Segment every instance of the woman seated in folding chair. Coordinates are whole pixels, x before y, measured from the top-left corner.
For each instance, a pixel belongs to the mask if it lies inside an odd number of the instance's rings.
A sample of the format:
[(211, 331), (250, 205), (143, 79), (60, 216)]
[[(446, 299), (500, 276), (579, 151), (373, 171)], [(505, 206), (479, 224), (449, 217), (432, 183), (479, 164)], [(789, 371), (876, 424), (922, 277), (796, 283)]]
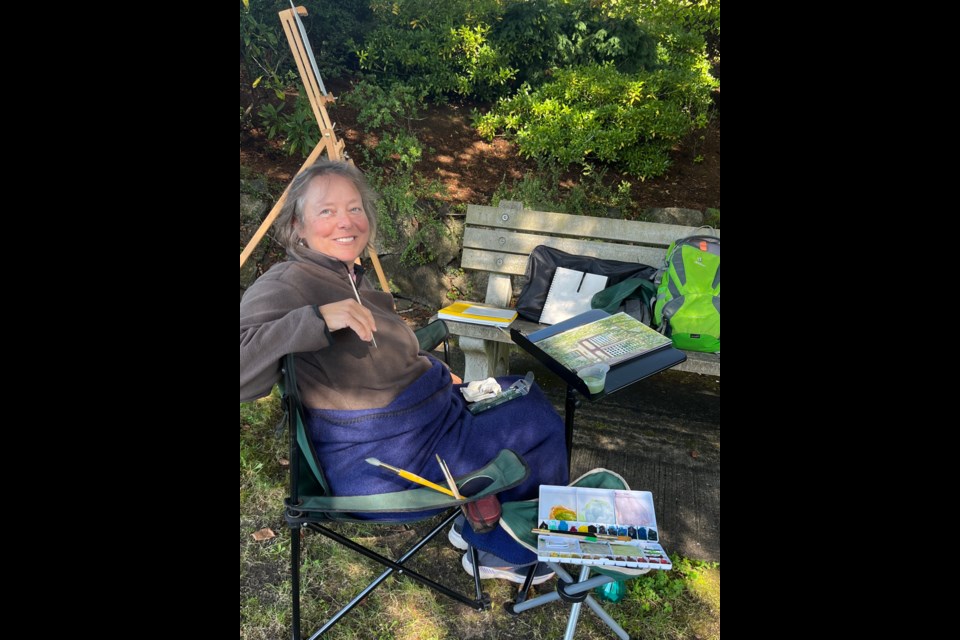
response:
[[(374, 290), (353, 261), (369, 246), (376, 229), (375, 196), (358, 169), (347, 163), (321, 161), (301, 172), (293, 181), (275, 227), (290, 259), (271, 268), (248, 289), (240, 303), (240, 401), (266, 396), (281, 376), (280, 363), (285, 354), (296, 353), (296, 369), (309, 433), (334, 495), (368, 495), (413, 488), (407, 480), (364, 462), (369, 456), (443, 484), (443, 476), (434, 455), (439, 453), (455, 476), (483, 467), (506, 447), (525, 459), (532, 472), (524, 483), (499, 495), (501, 502), (537, 498), (540, 484), (566, 485), (568, 475), (563, 421), (537, 387), (508, 404), (474, 416), (467, 411), (464, 400), (445, 365), (420, 349), (415, 335), (393, 309), (392, 295)], [(517, 566), (535, 562), (535, 556), (498, 529), (480, 536), (463, 524), (461, 515), (448, 537), (455, 546), (466, 550), (468, 541), (480, 550), (481, 578), (501, 577), (521, 583), (526, 572)], [(472, 575), (470, 554), (464, 555), (463, 566)], [(554, 574), (544, 571), (534, 582), (543, 582)], [(505, 388), (514, 379), (499, 380)]]

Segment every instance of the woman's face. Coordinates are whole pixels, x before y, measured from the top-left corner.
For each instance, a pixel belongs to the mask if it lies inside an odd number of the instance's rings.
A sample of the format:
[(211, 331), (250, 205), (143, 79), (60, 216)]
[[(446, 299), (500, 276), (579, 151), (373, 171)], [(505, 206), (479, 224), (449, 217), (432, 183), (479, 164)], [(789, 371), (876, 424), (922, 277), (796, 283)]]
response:
[(351, 181), (339, 175), (324, 175), (313, 178), (307, 188), (302, 226), (297, 229), (309, 248), (347, 263), (352, 263), (366, 247), (369, 239), (369, 225), (359, 192)]

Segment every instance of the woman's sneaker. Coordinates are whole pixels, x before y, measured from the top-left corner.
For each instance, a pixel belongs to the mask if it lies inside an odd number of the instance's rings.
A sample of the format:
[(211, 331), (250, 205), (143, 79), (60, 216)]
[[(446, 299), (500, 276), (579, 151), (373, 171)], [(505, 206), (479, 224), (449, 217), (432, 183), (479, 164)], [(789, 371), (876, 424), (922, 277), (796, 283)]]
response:
[(454, 521), (448, 534), (448, 539), (454, 547), (460, 550), (467, 550), (469, 546), (462, 536), (461, 533), (465, 524), (465, 518), (461, 513)]
[[(478, 550), (480, 567), (479, 579), (504, 579), (519, 584), (523, 584), (531, 565), (513, 565), (488, 552)], [(554, 577), (555, 573), (546, 564), (540, 563), (537, 567), (532, 584), (538, 585)], [(472, 576), (474, 575), (471, 557), (471, 553), (467, 552), (462, 559), (462, 564), (467, 573)]]

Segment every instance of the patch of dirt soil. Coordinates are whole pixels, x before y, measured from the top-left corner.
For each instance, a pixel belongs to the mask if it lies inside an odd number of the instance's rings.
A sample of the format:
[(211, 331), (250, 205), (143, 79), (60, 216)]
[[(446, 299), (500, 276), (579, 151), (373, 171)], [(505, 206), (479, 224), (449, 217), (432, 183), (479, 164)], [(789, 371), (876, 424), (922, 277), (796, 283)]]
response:
[[(418, 122), (415, 133), (426, 149), (423, 160), (416, 167), (423, 175), (440, 180), (447, 187), (447, 204), (490, 204), (493, 194), (503, 181), (510, 183), (537, 169), (535, 163), (520, 158), (516, 144), (499, 137), (490, 142), (483, 140), (471, 126), (473, 104), (451, 102), (429, 107)], [(639, 211), (653, 207), (680, 207), (701, 210), (720, 207), (720, 121), (718, 107), (714, 118), (706, 129), (692, 133), (673, 153), (673, 163), (666, 175), (643, 182), (634, 177), (610, 171), (604, 176), (607, 185), (616, 185), (623, 179), (633, 183), (632, 199)], [(267, 176), (269, 193), (276, 199), (301, 167), (304, 160), (298, 156), (289, 156), (276, 141), (268, 140), (263, 129), (241, 125), (240, 165), (255, 175)], [(361, 147), (369, 133), (361, 130), (357, 124), (355, 111), (342, 105), (330, 105), (328, 110), (338, 135), (345, 140), (347, 151), (363, 169)], [(274, 242), (264, 240), (241, 274), (241, 291), (275, 262), (283, 259), (283, 250)], [(241, 220), (240, 247), (244, 247), (258, 226), (257, 220)], [(341, 82), (327, 83), (333, 95), (341, 95), (350, 89), (349, 83)], [(577, 168), (564, 175), (562, 188), (571, 188), (579, 178)], [(241, 104), (248, 104), (250, 100), (248, 85), (241, 79)], [(422, 318), (410, 317), (414, 324), (420, 327)], [(718, 92), (714, 102), (719, 105)]]

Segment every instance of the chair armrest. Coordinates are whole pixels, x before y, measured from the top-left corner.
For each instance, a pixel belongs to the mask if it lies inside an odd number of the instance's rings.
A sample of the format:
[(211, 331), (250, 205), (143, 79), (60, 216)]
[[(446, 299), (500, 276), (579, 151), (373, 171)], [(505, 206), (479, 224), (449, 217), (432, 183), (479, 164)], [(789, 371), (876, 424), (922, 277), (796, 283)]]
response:
[(431, 351), (443, 343), (449, 337), (449, 331), (445, 322), (439, 319), (419, 329), (414, 332), (417, 338), (422, 351)]
[(476, 501), (483, 497), (516, 487), (528, 477), (530, 470), (525, 461), (512, 450), (504, 449), (485, 467), (455, 479), (459, 487), (478, 477), (490, 478), (491, 484), (476, 494), (459, 500), (427, 488), (420, 488), (403, 491), (363, 496), (304, 496), (300, 505), (287, 505), (288, 509), (304, 512), (350, 513), (407, 513), (443, 509)]

